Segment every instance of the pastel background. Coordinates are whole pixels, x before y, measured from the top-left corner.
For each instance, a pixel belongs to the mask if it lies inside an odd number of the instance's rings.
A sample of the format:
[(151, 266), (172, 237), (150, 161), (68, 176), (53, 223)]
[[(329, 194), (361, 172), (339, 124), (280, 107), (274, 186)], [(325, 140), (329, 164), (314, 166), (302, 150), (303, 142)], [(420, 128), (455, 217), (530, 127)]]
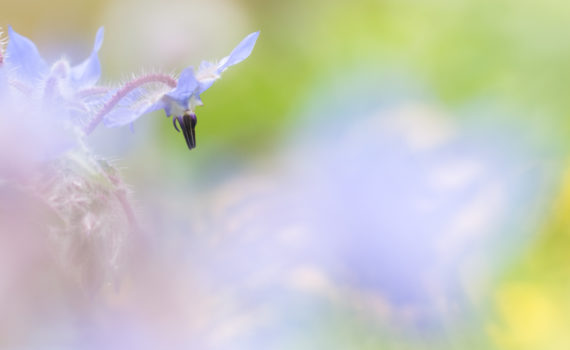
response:
[[(198, 107), (197, 148), (191, 152), (161, 111), (138, 119), (132, 132), (128, 127), (108, 129), (101, 125), (87, 140), (90, 148), (119, 167), (129, 188), (144, 235), (131, 238), (110, 280), (95, 290), (76, 281), (75, 265), (71, 274), (55, 262), (44, 236), (29, 234), (41, 210), (32, 199), (2, 190), (0, 197), (0, 348), (17, 349), (562, 349), (570, 349), (570, 171), (569, 114), (570, 42), (566, 35), (570, 21), (570, 5), (560, 1), (469, 0), (239, 1), (226, 0), (0, 1), (0, 24), (33, 39), (50, 63), (64, 53), (75, 63), (89, 53), (97, 27), (105, 26), (105, 40), (100, 53), (104, 82), (124, 81), (133, 74), (157, 70), (176, 73), (203, 60), (224, 57), (248, 32), (261, 32), (251, 57), (231, 69), (202, 96), (204, 106)], [(105, 255), (94, 265), (105, 270)]]

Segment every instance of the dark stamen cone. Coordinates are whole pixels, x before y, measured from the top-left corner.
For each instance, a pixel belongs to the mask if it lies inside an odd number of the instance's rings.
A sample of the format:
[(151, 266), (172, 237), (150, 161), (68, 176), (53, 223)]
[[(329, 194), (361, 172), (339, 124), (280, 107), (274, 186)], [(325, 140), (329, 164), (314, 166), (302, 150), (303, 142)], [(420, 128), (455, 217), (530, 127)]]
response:
[(187, 145), (190, 150), (195, 149), (196, 145), (195, 127), (197, 123), (197, 119), (195, 113), (186, 112), (178, 121), (180, 125), (186, 141)]

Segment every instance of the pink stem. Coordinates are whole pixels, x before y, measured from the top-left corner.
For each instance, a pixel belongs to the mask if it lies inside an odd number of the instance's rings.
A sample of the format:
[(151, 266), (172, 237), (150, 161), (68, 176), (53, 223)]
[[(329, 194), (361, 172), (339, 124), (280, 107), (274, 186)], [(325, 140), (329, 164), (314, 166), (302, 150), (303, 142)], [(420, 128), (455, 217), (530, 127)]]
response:
[(118, 191), (113, 194), (119, 201), (126, 216), (132, 233), (135, 233), (141, 230), (137, 220), (133, 209), (130, 204), (124, 191)]
[(76, 93), (76, 96), (81, 98), (88, 97), (88, 96), (102, 94), (108, 92), (110, 89), (106, 87), (95, 86), (95, 87), (85, 89), (81, 90)]
[(128, 83), (116, 92), (111, 98), (101, 109), (97, 114), (85, 128), (84, 131), (85, 135), (89, 135), (102, 120), (104, 116), (110, 112), (121, 100), (131, 92), (142, 85), (149, 83), (162, 83), (172, 88), (176, 87), (177, 83), (176, 80), (169, 76), (158, 74), (151, 74), (135, 79)]
[(126, 191), (120, 187), (121, 183), (120, 179), (112, 175), (106, 173), (106, 175), (109, 180), (117, 189), (114, 193), (115, 196), (120, 203), (124, 212), (127, 217), (128, 222), (132, 232), (135, 233), (141, 230), (135, 215), (134, 211), (129, 202)]

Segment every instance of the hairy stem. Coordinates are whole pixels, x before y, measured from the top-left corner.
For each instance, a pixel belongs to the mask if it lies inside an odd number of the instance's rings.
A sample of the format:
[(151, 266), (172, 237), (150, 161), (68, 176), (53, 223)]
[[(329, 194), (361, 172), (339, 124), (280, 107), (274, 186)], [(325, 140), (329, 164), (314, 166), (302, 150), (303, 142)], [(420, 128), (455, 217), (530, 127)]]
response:
[(103, 170), (100, 166), (102, 172), (111, 183), (114, 187), (113, 193), (121, 205), (122, 209), (126, 216), (132, 233), (134, 234), (141, 231), (141, 229), (136, 218), (135, 212), (130, 204), (126, 190), (123, 188), (121, 179), (117, 176), (112, 174), (107, 171)]
[(142, 85), (150, 83), (162, 83), (172, 88), (176, 87), (177, 83), (175, 79), (167, 75), (157, 74), (151, 74), (140, 77), (129, 82), (120, 89), (116, 91), (108, 102), (104, 105), (90, 122), (84, 129), (84, 134), (89, 135), (103, 119), (105, 115), (109, 113), (119, 102), (131, 92)]
[(129, 223), (130, 228), (132, 233), (135, 234), (141, 230), (132, 207), (130, 204), (126, 194), (124, 191), (116, 191), (114, 194), (120, 203)]
[(103, 94), (109, 92), (110, 89), (106, 87), (95, 86), (95, 87), (88, 88), (78, 91), (75, 95), (80, 98), (84, 98), (90, 96)]

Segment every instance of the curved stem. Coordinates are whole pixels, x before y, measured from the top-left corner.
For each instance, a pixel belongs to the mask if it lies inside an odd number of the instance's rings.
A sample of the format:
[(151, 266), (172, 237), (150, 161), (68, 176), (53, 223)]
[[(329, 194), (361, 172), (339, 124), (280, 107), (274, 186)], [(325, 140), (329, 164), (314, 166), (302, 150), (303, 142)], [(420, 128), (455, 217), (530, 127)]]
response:
[(134, 211), (128, 200), (126, 193), (123, 191), (116, 191), (114, 194), (117, 199), (121, 205), (122, 208), (127, 218), (128, 223), (132, 233), (134, 234), (140, 231), (141, 229), (136, 218)]
[(113, 193), (116, 198), (119, 202), (127, 218), (128, 223), (132, 233), (135, 233), (141, 231), (141, 227), (138, 223), (134, 210), (129, 201), (127, 193), (122, 184), (120, 177), (112, 174), (104, 170), (100, 165), (99, 168), (109, 181), (114, 187)]
[(162, 83), (172, 88), (175, 88), (177, 84), (176, 80), (167, 75), (157, 74), (149, 74), (151, 75), (146, 75), (133, 80), (124, 85), (121, 89), (117, 90), (108, 102), (104, 105), (90, 122), (84, 129), (84, 134), (89, 135), (102, 120), (104, 116), (110, 112), (119, 102), (131, 92), (142, 85), (149, 83)]

